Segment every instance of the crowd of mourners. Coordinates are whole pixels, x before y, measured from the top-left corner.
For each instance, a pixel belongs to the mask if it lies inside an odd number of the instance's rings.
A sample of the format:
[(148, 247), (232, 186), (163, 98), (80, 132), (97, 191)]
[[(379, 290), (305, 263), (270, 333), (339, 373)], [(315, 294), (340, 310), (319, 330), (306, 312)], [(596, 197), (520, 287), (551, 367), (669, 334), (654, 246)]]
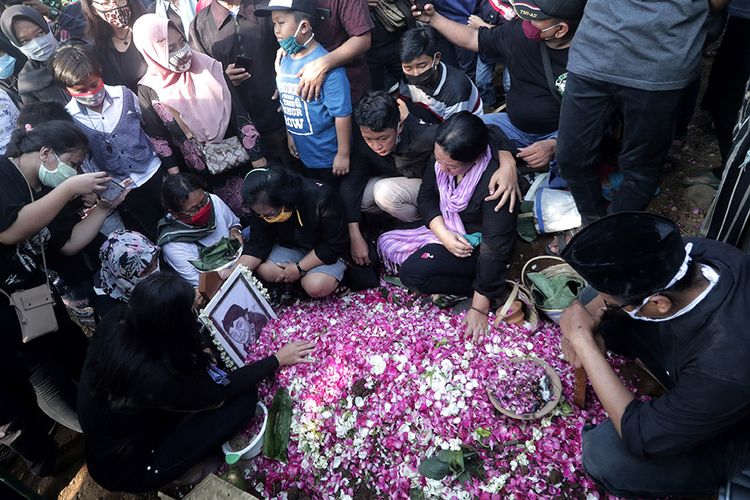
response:
[[(195, 313), (206, 303), (201, 274), (191, 262), (225, 237), (242, 243), (241, 263), (267, 285), (292, 287), (310, 300), (327, 297), (343, 285), (356, 289), (377, 286), (383, 271), (442, 306), (462, 301), (466, 338), (481, 343), (491, 313), (505, 301), (522, 197), (542, 171), (545, 187), (570, 191), (583, 225), (547, 245), (583, 276), (591, 287), (561, 316), (562, 350), (570, 363), (585, 370), (611, 420), (583, 432), (583, 465), (599, 485), (616, 495), (712, 494), (750, 463), (750, 363), (750, 334), (744, 317), (750, 298), (750, 260), (730, 245), (707, 239), (684, 239), (674, 222), (646, 213), (669, 159), (679, 153), (699, 97), (705, 45), (722, 36), (701, 105), (711, 116), (723, 163), (683, 181), (722, 188), (711, 215), (715, 238), (742, 247), (748, 225), (747, 182), (750, 55), (750, 0), (155, 0), (14, 0), (3, 2), (0, 32), (0, 444), (22, 458), (36, 476), (56, 475), (70, 463), (51, 435), (54, 422), (84, 434), (88, 471), (106, 489), (139, 493), (197, 480), (211, 470), (218, 447), (254, 415), (258, 381), (284, 366), (308, 361), (314, 345), (300, 341), (218, 379)], [(637, 358), (666, 389), (666, 395), (648, 402), (634, 398), (607, 363), (606, 350)], [(601, 176), (611, 162), (622, 175), (613, 193), (603, 193)], [(96, 332), (88, 339), (80, 325)]]

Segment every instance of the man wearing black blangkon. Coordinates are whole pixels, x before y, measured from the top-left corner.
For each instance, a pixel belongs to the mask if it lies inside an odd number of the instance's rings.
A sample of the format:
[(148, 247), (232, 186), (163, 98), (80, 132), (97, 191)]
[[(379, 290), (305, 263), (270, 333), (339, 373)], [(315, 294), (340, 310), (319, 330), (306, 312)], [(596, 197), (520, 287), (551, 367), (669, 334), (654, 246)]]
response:
[[(583, 430), (583, 465), (589, 475), (612, 494), (628, 497), (716, 494), (719, 488), (746, 464), (750, 440), (747, 425), (750, 420), (750, 363), (746, 362), (750, 341), (746, 310), (750, 301), (750, 256), (720, 242), (697, 238), (682, 238), (678, 227), (666, 218), (642, 212), (623, 212), (600, 219), (579, 232), (564, 249), (561, 256), (588, 282), (590, 288), (581, 297), (597, 295), (585, 305), (576, 301), (561, 315), (563, 353), (572, 365), (585, 368), (594, 391), (611, 420)], [(622, 383), (607, 361), (606, 350), (640, 361), (666, 389), (665, 395), (649, 401), (639, 399)]]

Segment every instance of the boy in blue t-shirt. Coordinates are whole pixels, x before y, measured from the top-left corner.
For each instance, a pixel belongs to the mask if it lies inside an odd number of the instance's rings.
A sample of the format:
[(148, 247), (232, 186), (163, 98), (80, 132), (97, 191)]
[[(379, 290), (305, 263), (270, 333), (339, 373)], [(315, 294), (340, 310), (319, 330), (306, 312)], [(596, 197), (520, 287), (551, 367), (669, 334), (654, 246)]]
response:
[(298, 94), (300, 80), (297, 75), (306, 64), (323, 57), (329, 53), (315, 39), (312, 29), (313, 7), (311, 0), (271, 0), (268, 6), (255, 9), (256, 16), (271, 16), (276, 37), (285, 53), (277, 70), (277, 86), (290, 141), (290, 147), (295, 149), (300, 159), (305, 165), (310, 176), (338, 186), (340, 176), (349, 173), (351, 138), (351, 117), (352, 109), (349, 83), (344, 68), (340, 67), (330, 70), (325, 74), (320, 96), (312, 101), (303, 101)]

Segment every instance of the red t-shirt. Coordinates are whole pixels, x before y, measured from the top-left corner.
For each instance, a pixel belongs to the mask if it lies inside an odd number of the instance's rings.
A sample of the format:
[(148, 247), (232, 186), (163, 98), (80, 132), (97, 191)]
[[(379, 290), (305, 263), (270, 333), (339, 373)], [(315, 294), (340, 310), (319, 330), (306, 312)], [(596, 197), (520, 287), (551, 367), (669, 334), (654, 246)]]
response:
[[(314, 27), (315, 39), (319, 42), (330, 52), (338, 48), (351, 37), (364, 35), (375, 27), (366, 0), (316, 0), (317, 10), (316, 22)], [(370, 89), (370, 77), (365, 54), (345, 66), (350, 85), (353, 105)], [(327, 19), (321, 20), (322, 9), (327, 9), (330, 14)]]

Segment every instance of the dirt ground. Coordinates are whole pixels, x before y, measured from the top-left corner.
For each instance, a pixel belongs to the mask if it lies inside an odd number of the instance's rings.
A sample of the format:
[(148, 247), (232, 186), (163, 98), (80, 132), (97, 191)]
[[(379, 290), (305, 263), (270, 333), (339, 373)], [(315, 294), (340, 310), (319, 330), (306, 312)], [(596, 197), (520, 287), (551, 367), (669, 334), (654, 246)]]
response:
[[(718, 166), (720, 159), (708, 116), (698, 106), (689, 129), (682, 153), (682, 161), (665, 172), (661, 184), (661, 193), (655, 198), (650, 207), (651, 211), (670, 217), (678, 223), (686, 235), (694, 236), (698, 234), (706, 213), (706, 203), (700, 204), (686, 198), (686, 190), (681, 181), (684, 177), (706, 169)], [(96, 484), (88, 474), (82, 457), (58, 477), (39, 479), (32, 475), (20, 460), (16, 460), (9, 468), (11, 474), (18, 478), (31, 490), (45, 498), (57, 498), (61, 500), (114, 500), (157, 499), (159, 495), (132, 495), (108, 492)], [(508, 273), (508, 279), (519, 279), (521, 269), (526, 261), (535, 256), (544, 254), (544, 245), (550, 241), (550, 236), (543, 236), (530, 244), (519, 239), (516, 246), (515, 254)], [(55, 435), (59, 443), (72, 449), (76, 447), (81, 454), (82, 438), (69, 431), (58, 429)], [(701, 96), (705, 86), (712, 59), (707, 56), (704, 60), (703, 82)], [(14, 498), (13, 494), (0, 488), (0, 498)]]

